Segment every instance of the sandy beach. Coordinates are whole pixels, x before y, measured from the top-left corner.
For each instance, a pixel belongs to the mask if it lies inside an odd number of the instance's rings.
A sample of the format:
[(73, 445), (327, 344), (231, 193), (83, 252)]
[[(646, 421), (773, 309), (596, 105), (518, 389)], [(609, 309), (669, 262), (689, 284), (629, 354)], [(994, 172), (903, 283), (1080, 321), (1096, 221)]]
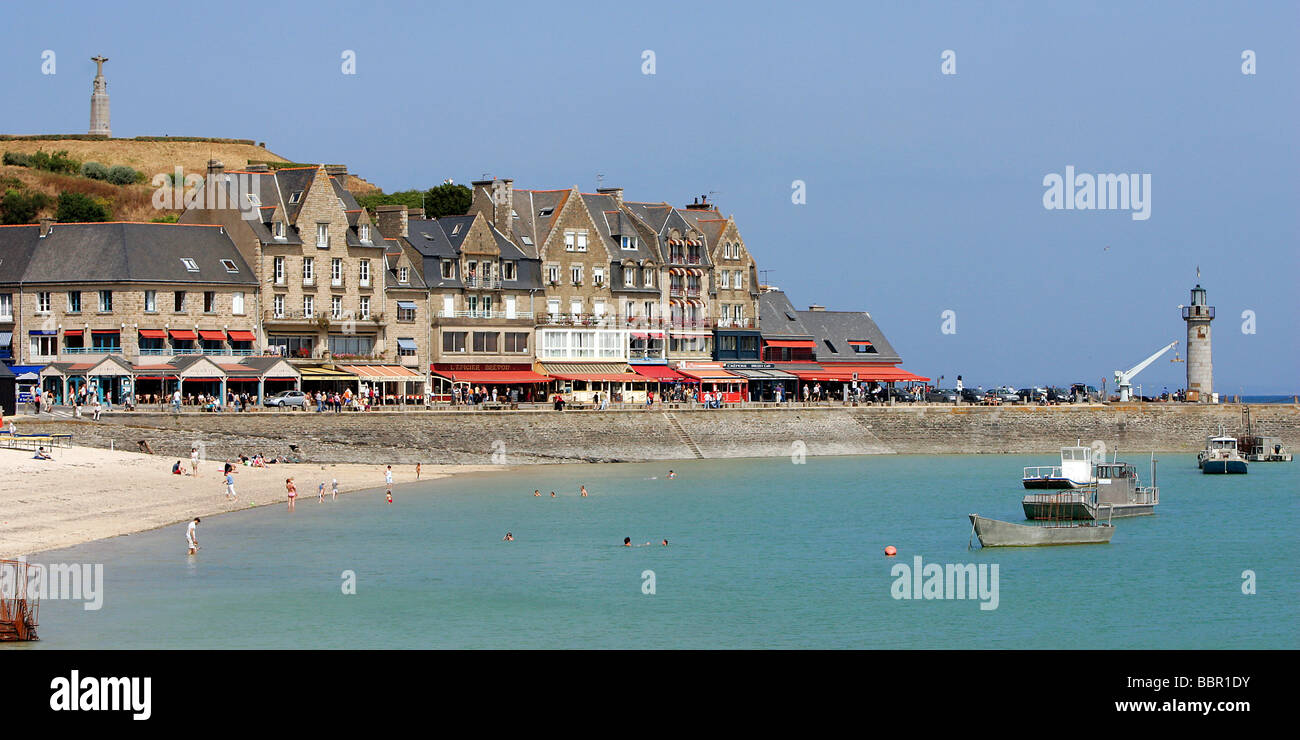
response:
[[(202, 461), (198, 477), (172, 475), (171, 470), (176, 458), (75, 446), (53, 449), (54, 460), (35, 460), (32, 451), (0, 447), (0, 558), (10, 558), (164, 526), (190, 519), (268, 504), (286, 505), (285, 477), (294, 477), (300, 505), (316, 504), (318, 483), (327, 483), (337, 477), (340, 493), (384, 487), (384, 465), (342, 464), (274, 464), (261, 469), (236, 464), (235, 483), (238, 503), (226, 499), (222, 470), (224, 460)], [(464, 473), (503, 470), (499, 465), (421, 465), (421, 482)], [(395, 485), (416, 481), (414, 465), (406, 464), (393, 466)], [(188, 472), (189, 459), (182, 464)]]

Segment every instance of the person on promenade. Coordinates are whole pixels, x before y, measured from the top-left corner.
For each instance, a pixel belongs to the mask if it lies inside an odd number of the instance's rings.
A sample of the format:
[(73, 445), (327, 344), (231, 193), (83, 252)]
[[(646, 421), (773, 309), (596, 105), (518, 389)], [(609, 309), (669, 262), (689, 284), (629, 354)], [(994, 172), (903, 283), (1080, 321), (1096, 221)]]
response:
[(107, 411), (112, 412), (112, 391), (110, 390), (105, 392), (105, 406)]
[(199, 462), (199, 455), (197, 447), (192, 447), (190, 457), (192, 472), (194, 476), (198, 476)]
[(182, 395), (179, 388), (172, 394), (172, 410), (176, 413), (180, 414), (182, 403)]
[(225, 474), (226, 495), (228, 500), (238, 501), (238, 497), (235, 490), (233, 474), (234, 474), (233, 465)]
[(337, 478), (333, 478), (331, 483), (332, 495), (332, 500), (336, 500), (339, 490)]
[(196, 527), (201, 522), (200, 518), (196, 517), (188, 524), (186, 533), (187, 555), (195, 555), (199, 546), (197, 542)]
[(385, 472), (386, 493), (387, 501), (390, 505), (392, 502), (392, 493), (393, 481), (392, 466), (388, 465)]
[(102, 408), (100, 400), (98, 396), (93, 397), (92, 412), (92, 419), (99, 422), (100, 419)]
[(292, 477), (286, 479), (286, 487), (288, 499), (288, 511), (294, 511), (294, 506), (296, 495), (296, 487)]

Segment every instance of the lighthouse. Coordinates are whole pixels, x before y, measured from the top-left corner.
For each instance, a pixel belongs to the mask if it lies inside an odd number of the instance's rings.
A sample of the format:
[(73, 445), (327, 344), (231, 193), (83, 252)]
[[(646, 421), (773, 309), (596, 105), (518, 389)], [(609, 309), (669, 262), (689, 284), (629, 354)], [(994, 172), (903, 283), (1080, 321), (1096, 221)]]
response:
[(106, 88), (106, 80), (103, 74), (103, 63), (109, 60), (101, 55), (91, 58), (97, 65), (97, 74), (93, 81), (93, 87), (91, 99), (91, 110), (89, 134), (96, 135), (96, 134), (111, 137), (109, 97)]
[(1206, 291), (1198, 283), (1191, 291), (1191, 304), (1182, 308), (1182, 316), (1187, 326), (1187, 353), (1186, 362), (1188, 399), (1203, 402), (1210, 402), (1212, 397), (1211, 323), (1215, 315), (1215, 308), (1206, 304)]

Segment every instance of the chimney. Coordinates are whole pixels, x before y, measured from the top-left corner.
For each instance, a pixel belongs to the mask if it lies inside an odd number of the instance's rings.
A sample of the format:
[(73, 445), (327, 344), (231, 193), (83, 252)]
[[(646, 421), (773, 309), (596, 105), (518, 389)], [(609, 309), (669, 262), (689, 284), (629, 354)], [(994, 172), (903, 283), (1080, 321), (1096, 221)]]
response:
[(609, 187), (607, 188), (598, 188), (596, 193), (604, 195), (609, 195), (613, 197), (619, 209), (623, 204), (623, 188), (619, 187)]
[(379, 230), (385, 237), (405, 237), (409, 236), (408, 225), (408, 210), (406, 206), (400, 205), (380, 205), (376, 208)]
[(702, 195), (694, 200), (692, 204), (688, 204), (684, 207), (688, 210), (710, 210), (714, 207), (707, 202), (707, 195)]
[(473, 194), (470, 212), (481, 212), (496, 229), (508, 234), (512, 226), (513, 200), (513, 178), (497, 178), (492, 180), (481, 180), (472, 182)]
[(325, 168), (328, 175), (337, 179), (341, 185), (346, 189), (348, 185), (348, 170), (346, 165), (326, 165)]
[(214, 158), (207, 161), (207, 171), (210, 176), (224, 174), (224, 165), (221, 161)]
[(40, 228), (39, 233), (40, 237), (44, 237), (51, 231), (52, 227), (56, 220), (48, 217), (39, 219)]
[(818, 312), (825, 312), (825, 307), (817, 304), (809, 305), (809, 311)]
[(245, 168), (245, 171), (261, 173), (266, 173), (270, 171), (269, 166), (265, 163), (254, 163), (250, 162)]
[(408, 210), (408, 219), (412, 219), (421, 220), (425, 218), (424, 209), (417, 207), (410, 207)]

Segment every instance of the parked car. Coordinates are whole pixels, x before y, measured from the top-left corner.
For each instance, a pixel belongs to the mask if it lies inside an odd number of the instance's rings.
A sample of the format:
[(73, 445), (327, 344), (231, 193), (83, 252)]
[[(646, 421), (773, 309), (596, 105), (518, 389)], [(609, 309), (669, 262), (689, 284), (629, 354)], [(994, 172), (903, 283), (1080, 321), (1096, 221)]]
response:
[(958, 392), (954, 389), (937, 389), (926, 393), (925, 399), (927, 402), (950, 403), (955, 403), (959, 398)]
[(986, 395), (989, 394), (996, 395), (1001, 403), (1017, 403), (1021, 400), (1016, 389), (1009, 386), (1002, 386), (988, 391)]
[(1022, 403), (1040, 403), (1046, 401), (1047, 393), (1047, 389), (1042, 387), (1033, 387), (1021, 388), (1016, 392)]
[(1083, 402), (1097, 402), (1100, 398), (1100, 393), (1095, 387), (1081, 383), (1074, 383), (1070, 389), (1071, 393), (1079, 400)]
[(290, 408), (295, 407), (306, 408), (306, 398), (303, 392), (298, 390), (285, 390), (277, 393), (265, 399), (264, 405), (270, 407)]
[(1072, 403), (1074, 400), (1073, 394), (1068, 390), (1060, 387), (1047, 387), (1046, 392), (1048, 402), (1057, 404)]
[(977, 388), (963, 388), (960, 392), (960, 397), (963, 402), (971, 404), (979, 404), (983, 403), (984, 395), (984, 390)]
[(885, 386), (881, 395), (884, 401), (888, 402), (891, 399), (898, 403), (913, 402), (918, 399), (905, 388), (891, 387)]

